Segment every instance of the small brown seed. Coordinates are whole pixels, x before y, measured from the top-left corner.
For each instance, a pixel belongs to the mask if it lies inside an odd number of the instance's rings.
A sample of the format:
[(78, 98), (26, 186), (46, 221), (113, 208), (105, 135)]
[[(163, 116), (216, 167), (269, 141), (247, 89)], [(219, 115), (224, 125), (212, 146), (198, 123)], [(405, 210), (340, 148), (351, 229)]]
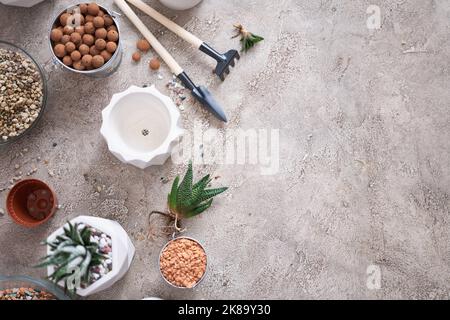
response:
[(78, 51), (76, 50), (74, 51), (70, 54), (71, 58), (74, 62), (79, 61), (81, 58), (81, 53)]
[(97, 46), (93, 45), (91, 46), (89, 51), (90, 55), (95, 56), (100, 54), (100, 51), (95, 47)]
[(67, 42), (65, 45), (65, 49), (67, 53), (71, 54), (75, 49), (76, 51), (76, 45), (72, 42)]
[(73, 62), (73, 66), (76, 70), (80, 70), (81, 71), (85, 69), (85, 68), (81, 62), (81, 60)]
[(93, 21), (95, 17), (95, 16), (89, 14), (85, 16), (85, 20), (86, 24), (88, 22), (93, 22)]
[(107, 39), (110, 41), (117, 42), (119, 38), (119, 35), (117, 31), (115, 30), (112, 30), (108, 31), (107, 35)]
[(100, 28), (95, 31), (95, 35), (96, 39), (106, 39), (107, 34), (107, 30), (104, 28)]
[(94, 22), (87, 22), (84, 26), (85, 33), (90, 34), (94, 34), (95, 32), (95, 27), (93, 23)]
[(63, 30), (63, 33), (66, 35), (70, 35), (74, 32), (74, 28), (72, 26), (66, 25)]
[(101, 51), (100, 55), (103, 57), (105, 62), (109, 61), (111, 59), (112, 55), (111, 53), (106, 50), (102, 50), (104, 51)]
[(75, 32), (79, 33), (82, 37), (85, 33), (85, 30), (84, 26), (78, 26), (76, 27), (75, 28)]
[(106, 49), (109, 53), (113, 53), (115, 52), (117, 48), (117, 44), (114, 42), (111, 41), (106, 44)]
[(87, 8), (87, 12), (90, 14), (88, 15), (97, 16), (100, 10), (99, 6), (95, 3), (89, 3)]
[(140, 51), (147, 52), (150, 48), (151, 47), (150, 44), (147, 40), (143, 39), (142, 39), (137, 42), (137, 47)]
[(83, 3), (79, 5), (80, 13), (84, 15), (86, 15), (88, 12), (88, 5), (84, 3)]
[(60, 29), (56, 29), (56, 28), (51, 31), (51, 37), (50, 35), (51, 40), (55, 42), (59, 42), (61, 39), (63, 35), (63, 33)]
[(100, 55), (97, 55), (93, 57), (92, 62), (92, 66), (95, 68), (99, 68), (103, 66), (105, 61), (104, 62), (104, 58)]
[(83, 56), (81, 62), (82, 60), (82, 64), (86, 67), (90, 67), (92, 65), (92, 61), (93, 57), (90, 55), (88, 54)]
[(67, 20), (70, 16), (70, 14), (66, 12), (62, 14), (61, 15), (59, 19), (60, 23), (63, 27), (66, 26), (67, 22)]
[(108, 27), (114, 24), (114, 22), (111, 16), (107, 15), (104, 15), (103, 18), (104, 18), (105, 26)]
[(134, 52), (136, 53), (133, 53), (132, 57), (133, 61), (138, 62), (139, 62), (141, 58), (141, 54), (138, 52)]
[(78, 49), (80, 52), (82, 56), (89, 54), (90, 47), (89, 46), (85, 44), (81, 44), (79, 48)]
[(57, 57), (62, 58), (66, 55), (66, 52), (65, 45), (61, 44), (57, 44), (54, 48), (54, 52)]
[(98, 28), (103, 28), (105, 26), (105, 22), (103, 18), (99, 16), (98, 16), (94, 18), (93, 22), (95, 27)]
[(76, 32), (74, 32), (70, 35), (71, 39), (71, 43), (72, 42), (77, 45), (81, 44), (82, 42), (82, 38), (80, 34)]
[(73, 62), (70, 56), (65, 56), (63, 59), (63, 63), (67, 66), (71, 66)]
[(82, 42), (88, 46), (92, 46), (94, 44), (95, 40), (94, 36), (93, 36), (90, 34), (84, 34), (82, 38)]
[(150, 61), (149, 65), (152, 70), (157, 70), (159, 69), (161, 65), (159, 60), (156, 58), (152, 58)]
[(95, 45), (97, 49), (101, 51), (102, 50), (106, 48), (106, 41), (103, 39), (98, 39), (95, 41)]
[(61, 39), (61, 43), (64, 45), (68, 42), (70, 41), (70, 36), (68, 35), (63, 35), (63, 37)]

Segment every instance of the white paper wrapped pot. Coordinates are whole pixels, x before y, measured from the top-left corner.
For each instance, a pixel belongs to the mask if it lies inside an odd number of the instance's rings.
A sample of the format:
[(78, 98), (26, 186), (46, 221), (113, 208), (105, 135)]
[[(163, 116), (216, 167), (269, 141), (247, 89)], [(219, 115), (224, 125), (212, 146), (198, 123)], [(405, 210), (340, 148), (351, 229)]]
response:
[(123, 92), (113, 95), (110, 103), (102, 112), (103, 123), (101, 129), (101, 133), (108, 145), (109, 150), (121, 161), (143, 169), (153, 165), (162, 165), (167, 161), (183, 132), (179, 125), (180, 119), (180, 114), (176, 106), (170, 98), (160, 93), (154, 86), (143, 88), (133, 86)]
[(201, 2), (203, 0), (159, 0), (162, 4), (171, 9), (176, 10), (186, 10), (192, 8)]
[(0, 0), (0, 3), (7, 5), (14, 6), (27, 7), (31, 7), (39, 3), (45, 1), (43, 0)]
[[(126, 232), (118, 222), (101, 218), (88, 216), (78, 216), (70, 221), (72, 224), (81, 223), (88, 225), (110, 236), (112, 240), (112, 270), (91, 285), (83, 289), (79, 288), (77, 289), (76, 293), (81, 296), (88, 296), (104, 290), (110, 287), (124, 276), (129, 269), (135, 253), (135, 248)], [(51, 242), (59, 235), (64, 233), (63, 226), (50, 235), (47, 239), (47, 241)], [(48, 276), (52, 274), (54, 270), (50, 265), (47, 269)], [(51, 254), (51, 248), (47, 247), (48, 254)], [(59, 285), (64, 286), (64, 282), (60, 282)]]

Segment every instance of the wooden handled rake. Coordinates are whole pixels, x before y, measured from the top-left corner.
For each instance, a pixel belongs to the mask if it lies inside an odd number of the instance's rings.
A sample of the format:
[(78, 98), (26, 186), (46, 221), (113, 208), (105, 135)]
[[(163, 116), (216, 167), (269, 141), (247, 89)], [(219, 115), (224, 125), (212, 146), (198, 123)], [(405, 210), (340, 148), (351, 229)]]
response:
[(217, 65), (215, 69), (215, 74), (223, 81), (225, 80), (225, 76), (230, 73), (230, 66), (235, 67), (235, 60), (239, 60), (240, 56), (237, 50), (230, 50), (223, 54), (220, 53), (203, 41), (174, 22), (158, 12), (141, 0), (125, 0), (133, 5), (173, 32), (180, 37), (194, 46), (204, 53), (213, 58), (217, 61)]
[(189, 90), (191, 90), (192, 95), (207, 109), (223, 122), (227, 122), (227, 118), (223, 109), (220, 105), (214, 98), (207, 88), (203, 86), (196, 86), (183, 69), (171, 55), (143, 23), (124, 0), (114, 0), (116, 4), (149, 42), (154, 49), (165, 62), (171, 70)]

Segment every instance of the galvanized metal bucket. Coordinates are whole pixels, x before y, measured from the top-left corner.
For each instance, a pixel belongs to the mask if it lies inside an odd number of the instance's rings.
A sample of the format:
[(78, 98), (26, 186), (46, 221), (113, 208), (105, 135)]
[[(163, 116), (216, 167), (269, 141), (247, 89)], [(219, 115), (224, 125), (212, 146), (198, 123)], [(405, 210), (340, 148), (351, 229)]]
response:
[(50, 37), (51, 31), (56, 24), (59, 17), (62, 13), (67, 12), (73, 12), (75, 8), (77, 8), (79, 4), (75, 4), (68, 7), (64, 10), (59, 13), (52, 21), (49, 32), (49, 44), (50, 50), (52, 54), (52, 60), (54, 65), (61, 67), (65, 70), (76, 73), (96, 78), (104, 78), (109, 76), (115, 72), (118, 68), (121, 62), (122, 58), (123, 51), (122, 42), (122, 37), (119, 23), (118, 19), (121, 15), (116, 12), (99, 5), (99, 7), (109, 15), (111, 16), (117, 29), (119, 36), (118, 45), (116, 50), (110, 60), (106, 63), (100, 68), (92, 70), (87, 70), (83, 71), (74, 69), (67, 66), (55, 55)]

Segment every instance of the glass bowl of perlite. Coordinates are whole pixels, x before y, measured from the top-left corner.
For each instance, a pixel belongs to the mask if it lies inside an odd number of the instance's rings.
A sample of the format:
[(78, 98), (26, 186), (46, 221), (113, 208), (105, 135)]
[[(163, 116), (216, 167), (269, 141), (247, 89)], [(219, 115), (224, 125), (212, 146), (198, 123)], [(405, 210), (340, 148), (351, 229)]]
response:
[(27, 52), (13, 44), (0, 40), (0, 148), (19, 139), (28, 133), (37, 123), (44, 111), (46, 105), (47, 95), (47, 88), (46, 83), (42, 69), (36, 62)]

